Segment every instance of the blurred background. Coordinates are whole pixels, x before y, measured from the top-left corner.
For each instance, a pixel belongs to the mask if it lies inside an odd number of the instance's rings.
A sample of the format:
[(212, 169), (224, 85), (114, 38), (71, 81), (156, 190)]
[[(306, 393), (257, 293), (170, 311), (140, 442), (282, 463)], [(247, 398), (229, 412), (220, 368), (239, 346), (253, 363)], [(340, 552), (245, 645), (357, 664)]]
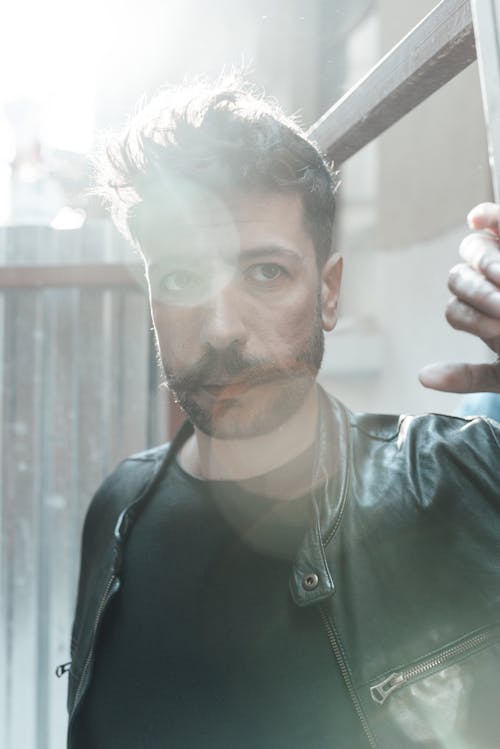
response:
[[(126, 269), (138, 263), (87, 192), (92, 177), (88, 159), (98, 131), (122, 126), (138, 103), (165, 85), (199, 73), (216, 76), (234, 66), (247, 68), (249, 77), (308, 127), (356, 82), (436, 4), (430, 0), (146, 0), (89, 0), (84, 4), (66, 0), (5, 2), (0, 39), (0, 467), (0, 745), (5, 749), (60, 749), (64, 746), (66, 677), (56, 680), (54, 667), (69, 659), (69, 635), (78, 569), (79, 538), (83, 514), (100, 479), (123, 457), (169, 437), (177, 417), (158, 385), (145, 298)], [(483, 346), (447, 327), (443, 317), (448, 269), (456, 262), (458, 244), (466, 232), (465, 215), (474, 204), (492, 198), (477, 65), (472, 65), (342, 167), (336, 245), (346, 255), (346, 273), (339, 328), (329, 337), (321, 381), (356, 411), (455, 411), (459, 397), (426, 391), (417, 384), (416, 371), (437, 359), (480, 360), (488, 355)]]

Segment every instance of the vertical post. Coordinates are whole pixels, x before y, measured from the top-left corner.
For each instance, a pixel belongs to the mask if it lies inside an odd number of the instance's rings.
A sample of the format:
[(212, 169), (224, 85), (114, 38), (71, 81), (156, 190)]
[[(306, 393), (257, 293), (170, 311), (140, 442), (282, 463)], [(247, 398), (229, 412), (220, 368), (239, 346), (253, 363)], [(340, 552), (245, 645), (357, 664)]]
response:
[(490, 163), (495, 200), (500, 203), (500, 0), (471, 0), (473, 22), (477, 53), (488, 141)]

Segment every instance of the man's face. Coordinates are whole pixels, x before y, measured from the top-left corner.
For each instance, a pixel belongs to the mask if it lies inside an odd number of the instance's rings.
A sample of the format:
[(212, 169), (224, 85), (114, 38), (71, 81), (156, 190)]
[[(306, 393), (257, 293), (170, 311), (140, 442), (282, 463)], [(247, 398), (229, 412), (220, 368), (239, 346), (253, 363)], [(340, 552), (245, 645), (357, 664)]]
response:
[(299, 407), (315, 379), (323, 355), (323, 330), (334, 327), (336, 301), (340, 279), (340, 263), (335, 263), (334, 279), (324, 277), (318, 269), (312, 240), (304, 227), (302, 203), (298, 195), (273, 193), (238, 193), (222, 202), (210, 195), (204, 196), (186, 222), (186, 215), (170, 225), (167, 237), (148, 250), (148, 271), (152, 312), (159, 356), (168, 386), (195, 426), (205, 433), (221, 439), (246, 438), (269, 432), (287, 420)]

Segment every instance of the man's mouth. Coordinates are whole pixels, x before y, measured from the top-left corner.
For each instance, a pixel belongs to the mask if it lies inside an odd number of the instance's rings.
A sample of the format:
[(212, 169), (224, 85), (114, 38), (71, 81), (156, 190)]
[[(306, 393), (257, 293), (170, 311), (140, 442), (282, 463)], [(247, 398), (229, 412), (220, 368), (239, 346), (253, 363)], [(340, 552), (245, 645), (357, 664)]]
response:
[(236, 377), (233, 379), (218, 379), (198, 385), (199, 389), (218, 399), (232, 399), (237, 398), (245, 393), (249, 390), (258, 386), (268, 384), (276, 381), (279, 377), (275, 370), (263, 371), (254, 370), (243, 377)]
[(246, 380), (241, 380), (237, 381), (232, 381), (213, 383), (209, 383), (202, 386), (202, 389), (210, 395), (220, 400), (228, 400), (236, 398), (242, 395), (252, 386), (250, 382)]

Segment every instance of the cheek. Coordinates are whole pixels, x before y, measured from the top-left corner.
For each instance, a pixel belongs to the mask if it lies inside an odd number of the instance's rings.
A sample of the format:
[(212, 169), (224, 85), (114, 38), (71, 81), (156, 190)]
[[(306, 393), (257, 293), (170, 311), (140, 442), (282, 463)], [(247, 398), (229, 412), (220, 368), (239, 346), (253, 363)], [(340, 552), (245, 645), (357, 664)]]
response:
[(199, 339), (200, 323), (199, 316), (191, 311), (170, 309), (162, 305), (157, 304), (152, 307), (152, 315), (157, 334), (162, 356), (168, 359), (173, 365), (192, 359), (192, 353), (199, 349)]
[(256, 340), (256, 346), (266, 347), (266, 353), (275, 356), (280, 352), (293, 354), (297, 349), (303, 348), (305, 342), (310, 342), (315, 325), (321, 325), (317, 315), (317, 305), (313, 294), (306, 297), (295, 294), (284, 303), (270, 307), (265, 313), (255, 310), (251, 323)]

